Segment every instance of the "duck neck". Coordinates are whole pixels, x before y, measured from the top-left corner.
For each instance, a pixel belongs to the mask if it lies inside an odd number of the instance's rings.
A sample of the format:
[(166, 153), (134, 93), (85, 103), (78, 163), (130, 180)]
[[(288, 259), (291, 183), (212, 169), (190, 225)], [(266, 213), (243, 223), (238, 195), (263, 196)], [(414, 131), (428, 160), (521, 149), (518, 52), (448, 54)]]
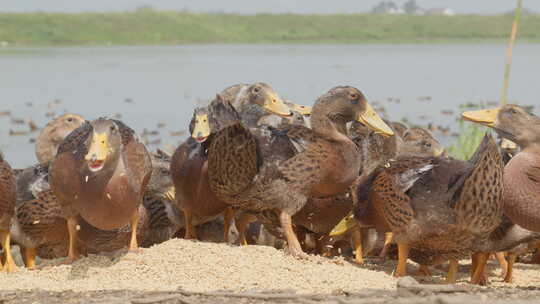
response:
[(330, 140), (350, 142), (352, 141), (347, 137), (346, 121), (338, 116), (330, 118), (328, 113), (314, 112), (311, 118), (311, 125), (313, 130), (322, 136)]

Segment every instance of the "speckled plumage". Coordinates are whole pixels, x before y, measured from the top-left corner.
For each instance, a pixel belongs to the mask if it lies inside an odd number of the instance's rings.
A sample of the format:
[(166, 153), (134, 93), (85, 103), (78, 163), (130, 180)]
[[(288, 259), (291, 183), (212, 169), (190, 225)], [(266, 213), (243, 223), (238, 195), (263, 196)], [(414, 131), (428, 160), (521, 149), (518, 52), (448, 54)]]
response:
[[(284, 226), (289, 226), (290, 218), (304, 206), (309, 197), (324, 197), (344, 193), (357, 176), (360, 169), (357, 146), (346, 136), (345, 124), (357, 118), (355, 113), (365, 110), (366, 102), (362, 93), (352, 87), (337, 87), (320, 97), (313, 108), (311, 120), (313, 130), (300, 126), (289, 126), (279, 129), (270, 129), (261, 136), (261, 130), (253, 133), (239, 122), (224, 129), (216, 135), (208, 150), (209, 175), (211, 190), (224, 202), (244, 210), (258, 213), (275, 222), (279, 219), (289, 242), (289, 248), (293, 254), (299, 254), (300, 248), (291, 242), (298, 243), (295, 237), (291, 238), (292, 231)], [(284, 138), (290, 142), (285, 146), (279, 141)], [(279, 154), (274, 148), (279, 143)]]
[(410, 257), (418, 263), (429, 265), (440, 259), (446, 260), (463, 258), (473, 251), (476, 243), (487, 238), (500, 222), (502, 214), (502, 160), (492, 136), (486, 136), (470, 162), (441, 158), (407, 158), (391, 162), (387, 168), (383, 167), (377, 171), (367, 185), (363, 185), (365, 190), (359, 195), (359, 206), (376, 213), (383, 221), (378, 228), (383, 231), (391, 230), (397, 243), (407, 244), (411, 247)]
[(11, 220), (14, 214), (17, 192), (16, 187), (16, 183), (14, 175), (12, 170), (8, 163), (4, 160), (3, 156), (0, 151), (0, 230), (9, 230)]

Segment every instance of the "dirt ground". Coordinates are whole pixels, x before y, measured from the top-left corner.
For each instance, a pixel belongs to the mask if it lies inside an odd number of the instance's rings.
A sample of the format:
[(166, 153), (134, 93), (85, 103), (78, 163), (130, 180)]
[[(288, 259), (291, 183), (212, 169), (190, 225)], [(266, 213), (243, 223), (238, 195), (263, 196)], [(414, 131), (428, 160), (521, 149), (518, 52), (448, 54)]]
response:
[[(286, 255), (281, 251), (267, 246), (249, 246), (243, 247), (175, 239), (137, 253), (120, 253), (110, 256), (88, 256), (71, 265), (58, 265), (61, 261), (46, 261), (40, 264), (38, 270), (31, 271), (23, 268), (12, 274), (0, 273), (0, 303), (173, 303), (407, 303), (516, 303), (537, 303), (540, 298), (540, 266), (517, 263), (515, 271), (515, 284), (503, 284), (495, 263), (489, 264), (490, 282), (489, 287), (478, 287), (467, 284), (470, 261), (461, 261), (459, 281), (456, 285), (443, 285), (444, 270), (432, 269), (434, 277), (409, 277), (398, 280), (391, 276), (396, 262), (388, 261), (383, 265), (371, 263), (361, 267), (342, 258), (331, 259), (313, 256), (306, 260), (298, 260)], [(412, 275), (417, 269), (417, 265), (411, 263), (407, 269)]]

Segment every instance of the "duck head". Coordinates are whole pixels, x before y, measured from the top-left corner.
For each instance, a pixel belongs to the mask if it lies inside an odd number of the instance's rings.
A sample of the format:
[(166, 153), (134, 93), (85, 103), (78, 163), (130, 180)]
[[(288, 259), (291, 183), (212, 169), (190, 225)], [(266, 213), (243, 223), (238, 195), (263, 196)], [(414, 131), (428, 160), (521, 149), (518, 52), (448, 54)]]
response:
[(49, 122), (43, 129), (37, 138), (36, 143), (36, 156), (40, 163), (47, 163), (53, 160), (56, 155), (58, 148), (63, 141), (71, 132), (80, 127), (87, 121), (81, 116), (76, 114), (68, 113), (55, 118)]
[(402, 137), (403, 144), (400, 146), (399, 150), (400, 154), (419, 156), (428, 157), (437, 157), (442, 156), (446, 153), (443, 147), (428, 130), (422, 128), (414, 127), (416, 128), (411, 128), (404, 133)]
[(510, 104), (502, 107), (490, 109), (472, 111), (464, 112), (461, 116), (465, 119), (491, 128), (502, 137), (516, 143), (523, 148), (534, 145), (536, 146), (540, 145), (540, 118), (517, 105)]
[(91, 122), (93, 130), (88, 140), (88, 151), (84, 158), (90, 171), (95, 173), (101, 171), (105, 168), (115, 168), (120, 155), (120, 152), (122, 144), (122, 140), (119, 128), (116, 123), (112, 120), (101, 118)]
[(255, 104), (259, 106), (266, 111), (270, 113), (284, 117), (288, 117), (292, 115), (291, 110), (284, 102), (279, 96), (269, 85), (265, 83), (260, 82), (250, 85), (247, 89), (248, 99), (250, 104)]
[(378, 115), (367, 101), (363, 93), (354, 87), (346, 86), (340, 86), (332, 89), (318, 99), (313, 107), (311, 117), (312, 128), (321, 133), (331, 132), (332, 126), (338, 130), (341, 134), (347, 134), (346, 123), (355, 121), (359, 122), (370, 129), (385, 136), (390, 136), (395, 135), (393, 131)]
[(211, 130), (210, 126), (209, 113), (207, 108), (196, 108), (194, 111), (193, 116), (190, 123), (190, 131), (191, 137), (197, 141), (197, 142), (202, 143), (210, 136)]
[(232, 105), (219, 93), (213, 101), (206, 107), (195, 109), (190, 125), (190, 129), (191, 137), (199, 143), (202, 143), (206, 141), (210, 135), (233, 123), (239, 122), (240, 117)]

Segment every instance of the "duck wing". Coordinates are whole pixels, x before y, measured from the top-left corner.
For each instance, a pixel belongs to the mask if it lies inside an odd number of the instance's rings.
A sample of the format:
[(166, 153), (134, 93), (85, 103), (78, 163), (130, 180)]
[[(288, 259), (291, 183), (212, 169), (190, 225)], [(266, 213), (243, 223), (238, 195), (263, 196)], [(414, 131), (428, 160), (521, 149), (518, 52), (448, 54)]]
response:
[(407, 192), (410, 189), (439, 163), (439, 159), (433, 158), (408, 158), (390, 162), (387, 169), (386, 167), (378, 169), (373, 180), (366, 200), (373, 204), (377, 213), (381, 215), (385, 219), (387, 224), (393, 231), (397, 231), (405, 229), (415, 216), (415, 212), (411, 204), (411, 198)]
[(126, 166), (127, 176), (132, 187), (141, 197), (144, 192), (152, 174), (152, 168), (151, 157), (143, 143), (141, 143), (133, 130), (120, 121), (116, 120), (113, 120), (118, 127), (121, 135), (123, 149), (122, 150), (122, 154), (123, 160)]
[[(93, 127), (87, 121), (85, 124), (68, 135), (64, 141), (60, 146), (56, 157), (49, 169), (49, 180), (51, 188), (63, 207), (67, 207), (74, 198), (77, 198), (85, 180), (85, 177), (79, 176), (79, 179), (73, 178), (64, 178), (67, 176), (72, 176), (74, 172), (80, 172), (82, 161), (88, 152), (88, 147), (87, 145), (88, 139), (93, 131)], [(76, 214), (75, 210), (70, 210), (66, 216)]]

